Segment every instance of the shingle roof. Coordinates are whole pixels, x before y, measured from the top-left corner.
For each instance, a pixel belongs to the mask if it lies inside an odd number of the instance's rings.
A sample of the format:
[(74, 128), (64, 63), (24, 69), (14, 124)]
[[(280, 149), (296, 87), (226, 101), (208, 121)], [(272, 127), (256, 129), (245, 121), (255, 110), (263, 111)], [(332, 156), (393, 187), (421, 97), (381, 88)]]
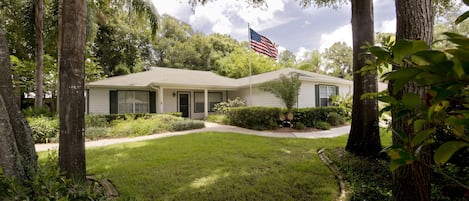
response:
[(153, 84), (160, 85), (182, 86), (205, 87), (220, 87), (231, 88), (236, 87), (235, 80), (230, 78), (224, 77), (208, 71), (203, 71), (157, 67), (153, 67), (148, 71), (131, 74), (121, 76), (117, 76), (93, 82), (87, 83), (87, 86), (129, 86), (146, 87)]
[[(237, 79), (233, 79), (221, 76), (209, 71), (201, 71), (170, 68), (156, 67), (152, 67), (151, 70), (143, 72), (113, 77), (93, 82), (87, 83), (86, 86), (91, 87), (148, 87), (153, 85), (179, 87), (200, 87), (221, 88), (232, 89), (249, 86), (250, 82), (250, 78), (248, 77)], [(287, 75), (293, 72), (299, 73), (301, 80), (313, 81), (319, 83), (343, 84), (352, 85), (352, 81), (316, 73), (289, 68), (279, 70), (265, 73), (252, 76), (251, 80), (253, 85), (254, 85), (278, 79), (281, 74)]]

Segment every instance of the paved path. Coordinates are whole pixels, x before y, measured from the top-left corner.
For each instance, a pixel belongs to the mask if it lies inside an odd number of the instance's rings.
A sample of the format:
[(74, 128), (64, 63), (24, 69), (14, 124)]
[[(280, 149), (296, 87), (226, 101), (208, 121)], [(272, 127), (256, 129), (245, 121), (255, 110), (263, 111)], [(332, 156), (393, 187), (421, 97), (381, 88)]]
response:
[[(85, 143), (85, 147), (97, 147), (130, 142), (144, 141), (145, 140), (156, 139), (174, 136), (183, 135), (202, 132), (230, 132), (243, 134), (250, 135), (262, 136), (266, 137), (287, 138), (307, 138), (311, 139), (316, 138), (331, 138), (343, 135), (348, 134), (350, 130), (350, 126), (345, 126), (341, 127), (333, 128), (329, 130), (320, 131), (302, 132), (283, 132), (261, 131), (252, 130), (233, 126), (224, 125), (208, 122), (205, 123), (205, 128), (184, 131), (156, 134), (145, 136), (136, 137), (128, 138), (130, 137), (110, 139), (105, 139), (94, 141), (89, 141)], [(36, 151), (41, 151), (54, 150), (58, 149), (58, 143), (51, 143), (49, 144), (35, 144)]]

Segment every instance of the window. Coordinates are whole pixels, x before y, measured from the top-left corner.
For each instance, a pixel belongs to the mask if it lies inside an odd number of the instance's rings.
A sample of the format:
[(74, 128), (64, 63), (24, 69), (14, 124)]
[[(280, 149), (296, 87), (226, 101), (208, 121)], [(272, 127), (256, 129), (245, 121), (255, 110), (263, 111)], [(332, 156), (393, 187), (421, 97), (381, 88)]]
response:
[(319, 91), (315, 94), (318, 96), (317, 99), (317, 107), (326, 106), (331, 106), (332, 104), (330, 100), (330, 97), (334, 95), (338, 95), (338, 88), (337, 86), (323, 85), (317, 85), (316, 89)]
[(148, 113), (149, 111), (149, 92), (141, 91), (118, 91), (118, 113)]
[[(222, 92), (209, 92), (208, 95), (209, 112), (214, 112), (214, 110), (213, 109), (215, 104), (218, 103), (222, 102), (223, 97)], [(194, 95), (194, 99), (195, 105), (194, 112), (197, 113), (203, 113), (205, 104), (204, 101), (205, 100), (203, 92), (195, 92)]]

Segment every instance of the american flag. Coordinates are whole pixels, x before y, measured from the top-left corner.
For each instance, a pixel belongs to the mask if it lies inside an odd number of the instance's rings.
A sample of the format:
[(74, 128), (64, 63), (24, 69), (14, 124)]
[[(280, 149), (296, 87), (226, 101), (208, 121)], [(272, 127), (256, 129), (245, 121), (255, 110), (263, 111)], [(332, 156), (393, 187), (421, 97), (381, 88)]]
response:
[(276, 58), (278, 54), (278, 51), (276, 47), (268, 38), (261, 35), (254, 31), (255, 30), (250, 29), (250, 44), (252, 49), (257, 52), (268, 56), (274, 58)]

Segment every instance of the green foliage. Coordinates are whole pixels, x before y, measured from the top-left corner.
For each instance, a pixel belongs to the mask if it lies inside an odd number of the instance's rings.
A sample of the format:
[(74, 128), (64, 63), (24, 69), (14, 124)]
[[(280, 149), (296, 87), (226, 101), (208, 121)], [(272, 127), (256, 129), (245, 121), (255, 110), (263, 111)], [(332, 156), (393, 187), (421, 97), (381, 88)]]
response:
[(295, 124), (295, 128), (301, 130), (303, 130), (307, 128), (303, 123), (299, 122)]
[(228, 124), (228, 120), (225, 114), (209, 114), (209, 115), (205, 120), (209, 122), (212, 122), (222, 124)]
[(349, 201), (360, 201), (364, 200), (371, 201), (388, 201), (392, 200), (392, 194), (391, 190), (392, 184), (392, 173), (386, 168), (387, 164), (387, 161), (382, 159), (374, 159), (355, 156), (341, 149), (332, 149), (325, 152), (327, 155), (339, 169), (343, 174), (345, 178), (349, 183), (348, 191), (349, 193)]
[(316, 121), (318, 122), (313, 122), (314, 127), (322, 130), (329, 130), (330, 128), (330, 124), (328, 122), (320, 121)]
[(278, 116), (282, 110), (280, 108), (268, 107), (239, 107), (237, 108), (231, 108), (226, 114), (226, 116), (230, 125), (238, 126), (240, 127), (258, 130), (266, 130), (273, 129), (278, 127)]
[(31, 128), (33, 136), (35, 143), (42, 143), (55, 142), (58, 140), (59, 130), (59, 121), (57, 117), (36, 116), (38, 117), (28, 117), (27, 119), (28, 123)]
[(104, 115), (86, 115), (85, 118), (85, 126), (88, 127), (108, 127), (109, 125), (109, 123), (107, 119)]
[(220, 75), (232, 78), (239, 78), (246, 77), (250, 75), (250, 68), (249, 64), (251, 64), (252, 70), (252, 75), (273, 71), (280, 69), (280, 65), (273, 60), (272, 58), (259, 54), (253, 52), (249, 52), (247, 48), (243, 47), (239, 47), (225, 57), (217, 60), (217, 65), (220, 67), (217, 72)]
[[(277, 128), (280, 122), (279, 114), (287, 112), (285, 109), (270, 107), (241, 107), (239, 108), (232, 108), (226, 113), (226, 117), (230, 125), (259, 130), (267, 130)], [(321, 127), (330, 129), (330, 124), (340, 122), (348, 115), (342, 108), (336, 107), (321, 107), (319, 108), (306, 108), (294, 109), (292, 110), (294, 119), (292, 120), (296, 124), (300, 123), (307, 127), (318, 127), (318, 122), (325, 122), (323, 123), (319, 123)], [(338, 115), (333, 114), (331, 119), (330, 114), (334, 113)]]
[(223, 102), (217, 103), (214, 105), (214, 110), (218, 112), (220, 112), (224, 114), (231, 108), (234, 107), (242, 107), (246, 106), (246, 100), (241, 100), (241, 98), (237, 97), (233, 100), (228, 99), (227, 102)]
[(434, 139), (442, 131), (454, 136), (456, 140), (443, 141), (436, 149), (432, 159), (437, 166), (442, 166), (459, 150), (469, 147), (469, 137), (468, 133), (469, 123), (469, 92), (467, 86), (469, 82), (469, 60), (467, 60), (469, 39), (465, 36), (453, 33), (445, 33), (447, 40), (455, 44), (455, 48), (444, 50), (446, 51), (427, 50), (424, 41), (398, 41), (394, 47), (389, 52), (383, 51), (375, 53), (375, 51), (370, 49), (373, 54), (378, 57), (377, 61), (397, 65), (406, 65), (411, 67), (391, 72), (385, 75), (385, 79), (394, 82), (394, 88), (390, 93), (395, 94), (402, 90), (405, 84), (411, 82), (418, 86), (427, 87), (429, 92), (425, 96), (425, 102), (420, 102), (420, 96), (416, 94), (405, 94), (401, 100), (397, 100), (391, 96), (384, 95), (378, 98), (391, 106), (382, 109), (386, 111), (393, 110), (397, 119), (407, 115), (412, 111), (417, 111), (417, 114), (410, 117), (408, 124), (413, 126), (413, 134), (411, 138), (404, 131), (396, 130), (392, 131), (400, 137), (405, 145), (395, 145), (386, 150), (391, 158), (391, 169), (395, 169), (400, 166), (414, 162), (423, 146), (434, 143)]
[(322, 63), (322, 57), (321, 53), (317, 50), (314, 50), (310, 52), (306, 52), (303, 56), (304, 58), (302, 61), (295, 65), (295, 68), (302, 70), (318, 73), (322, 73), (322, 71), (320, 67)]
[(299, 74), (295, 73), (292, 73), (287, 76), (282, 74), (281, 76), (280, 74), (279, 80), (276, 80), (264, 83), (260, 85), (260, 89), (269, 92), (273, 94), (277, 97), (281, 99), (284, 103), (288, 111), (289, 110), (290, 111), (298, 99), (299, 91), (301, 87), (302, 82), (299, 78)]
[(179, 121), (175, 121), (170, 124), (169, 129), (172, 131), (178, 131), (196, 129), (203, 128), (205, 127), (204, 122), (199, 120), (195, 120), (185, 119), (186, 120)]
[(343, 116), (338, 114), (339, 113), (332, 112), (328, 114), (327, 121), (330, 125), (335, 126), (346, 124), (344, 123), (346, 122)]
[(339, 77), (351, 80), (352, 78), (352, 60), (353, 52), (351, 47), (344, 42), (335, 42), (331, 47), (326, 49), (323, 54), (323, 58), (325, 59), (326, 72), (332, 76)]
[(38, 170), (33, 174), (32, 178), (21, 183), (15, 179), (9, 179), (0, 171), (0, 197), (3, 200), (107, 200), (104, 190), (97, 182), (92, 181), (88, 181), (81, 183), (75, 183), (71, 180), (65, 178), (59, 170), (56, 153), (50, 154), (48, 158), (40, 164)]
[(33, 108), (35, 107), (29, 107), (27, 108), (22, 110), (23, 115), (26, 117), (35, 117), (44, 116), (49, 117), (53, 117), (56, 115), (53, 112), (52, 113), (48, 107)]

